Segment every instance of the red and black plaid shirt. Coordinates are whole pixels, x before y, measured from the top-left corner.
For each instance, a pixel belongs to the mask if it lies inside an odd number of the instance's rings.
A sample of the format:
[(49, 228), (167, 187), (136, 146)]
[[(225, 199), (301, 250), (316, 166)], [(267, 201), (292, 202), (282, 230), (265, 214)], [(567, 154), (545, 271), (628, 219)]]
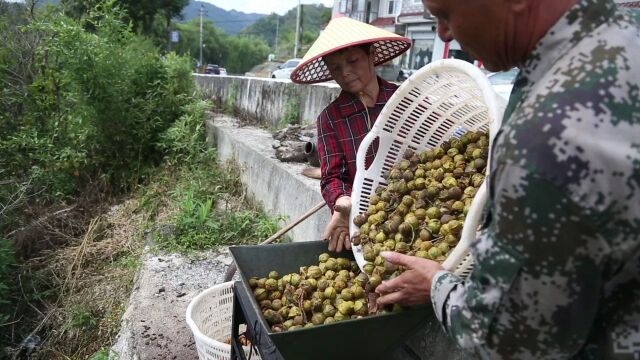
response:
[[(317, 119), (317, 131), (318, 135), (317, 148), (321, 166), (322, 178), (320, 183), (322, 195), (332, 212), (336, 201), (342, 195), (350, 196), (356, 172), (356, 156), (358, 147), (369, 130), (364, 104), (354, 95), (343, 90), (337, 99), (324, 109)], [(378, 77), (379, 89), (378, 97), (374, 107), (367, 108), (372, 126), (383, 108), (398, 87)], [(369, 153), (367, 162), (371, 161)]]

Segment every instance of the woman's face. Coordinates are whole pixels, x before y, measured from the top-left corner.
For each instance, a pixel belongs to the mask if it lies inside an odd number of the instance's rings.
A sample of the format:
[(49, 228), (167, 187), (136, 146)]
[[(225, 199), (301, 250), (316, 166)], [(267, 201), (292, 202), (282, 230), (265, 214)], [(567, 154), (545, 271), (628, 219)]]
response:
[(358, 46), (354, 46), (335, 52), (323, 57), (324, 62), (327, 66), (332, 77), (340, 86), (345, 91), (355, 94), (362, 92), (375, 78), (374, 61), (373, 48), (369, 52), (372, 54), (367, 54), (363, 48)]

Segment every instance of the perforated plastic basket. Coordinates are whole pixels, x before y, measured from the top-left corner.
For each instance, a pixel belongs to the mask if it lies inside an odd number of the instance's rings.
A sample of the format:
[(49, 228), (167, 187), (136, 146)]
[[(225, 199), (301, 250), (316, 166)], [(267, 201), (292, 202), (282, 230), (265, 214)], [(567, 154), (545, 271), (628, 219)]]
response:
[[(199, 358), (201, 360), (229, 360), (231, 355), (231, 345), (224, 342), (230, 339), (231, 335), (233, 304), (233, 281), (216, 285), (204, 291), (193, 299), (188, 306), (186, 314), (186, 321), (194, 336)], [(254, 350), (251, 354), (251, 359), (260, 359), (259, 354)], [(248, 356), (250, 352), (250, 347), (243, 347), (246, 355)]]
[[(358, 229), (353, 223), (354, 216), (367, 211), (370, 197), (379, 185), (388, 185), (382, 176), (394, 165), (399, 162), (407, 149), (418, 152), (438, 146), (446, 140), (459, 137), (468, 131), (489, 131), (491, 135), (490, 148), (492, 144), (492, 138), (499, 128), (505, 105), (504, 100), (497, 95), (484, 74), (474, 66), (461, 60), (447, 59), (429, 64), (415, 73), (401, 85), (384, 107), (371, 130), (363, 140), (357, 154), (357, 168), (352, 195), (352, 207), (350, 215), (350, 236)], [(486, 185), (479, 188), (466, 217), (460, 241), (447, 258), (443, 267), (465, 277), (470, 270), (473, 262), (468, 253), (469, 244), (475, 237), (482, 209), (486, 201)], [(378, 148), (370, 167), (365, 167), (365, 156), (376, 139), (379, 139)], [(354, 246), (353, 250), (355, 259), (362, 269), (365, 263), (361, 246)]]

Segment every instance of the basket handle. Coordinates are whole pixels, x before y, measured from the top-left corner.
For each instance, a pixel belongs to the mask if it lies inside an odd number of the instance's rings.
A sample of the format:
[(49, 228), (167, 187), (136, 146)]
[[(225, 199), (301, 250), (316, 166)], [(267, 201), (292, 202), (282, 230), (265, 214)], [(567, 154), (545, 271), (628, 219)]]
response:
[(476, 233), (481, 219), (482, 211), (488, 199), (486, 187), (486, 181), (479, 189), (472, 202), (468, 213), (464, 222), (461, 238), (459, 242), (449, 255), (443, 264), (444, 269), (452, 272), (456, 270), (467, 254), (472, 241), (476, 239)]

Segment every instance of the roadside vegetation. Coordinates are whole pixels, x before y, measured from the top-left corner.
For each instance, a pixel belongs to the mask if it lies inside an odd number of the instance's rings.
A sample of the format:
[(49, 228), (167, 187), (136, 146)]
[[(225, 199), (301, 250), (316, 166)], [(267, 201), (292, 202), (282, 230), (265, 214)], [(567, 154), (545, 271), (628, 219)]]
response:
[[(0, 45), (0, 240), (0, 358), (65, 359), (105, 358), (117, 332), (145, 244), (161, 250), (186, 252), (235, 243), (256, 243), (276, 232), (279, 219), (267, 216), (246, 200), (239, 178), (242, 170), (232, 164), (216, 163), (215, 150), (206, 148), (203, 118), (212, 105), (200, 99), (191, 79), (192, 63), (188, 57), (161, 53), (150, 38), (134, 32), (126, 12), (113, 1), (101, 1), (73, 19), (54, 8), (35, 10), (23, 5), (0, 1), (0, 31), (4, 38)], [(168, 226), (175, 230), (167, 236), (160, 230)]]

